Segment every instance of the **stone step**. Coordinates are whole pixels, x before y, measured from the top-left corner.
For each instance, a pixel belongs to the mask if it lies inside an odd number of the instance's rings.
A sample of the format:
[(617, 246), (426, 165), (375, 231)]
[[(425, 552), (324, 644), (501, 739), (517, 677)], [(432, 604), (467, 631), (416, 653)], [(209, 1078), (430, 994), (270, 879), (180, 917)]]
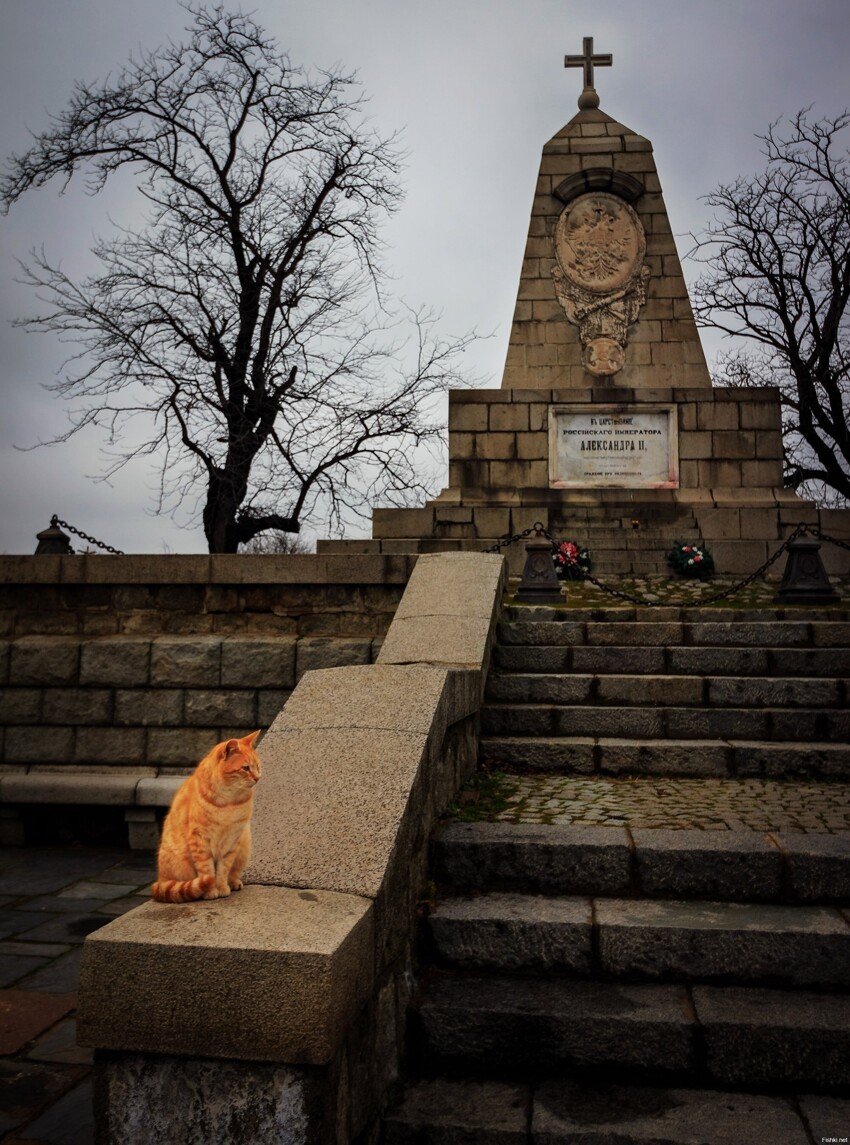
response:
[(848, 1121), (848, 1103), (830, 1097), (803, 1095), (796, 1104), (789, 1095), (739, 1093), (716, 1090), (611, 1085), (593, 1086), (584, 1081), (546, 1080), (539, 1087), (488, 1080), (428, 1078), (408, 1086), (400, 1103), (385, 1115), (384, 1145), (503, 1145), (613, 1145), (737, 1145), (757, 1139), (777, 1145), (802, 1145), (838, 1137)]
[(548, 737), (494, 736), (482, 738), (479, 744), (479, 760), (489, 770), (506, 770), (524, 773), (536, 773), (706, 777), (715, 776), (850, 779), (850, 745), (838, 743), (771, 741), (641, 739), (578, 737)]
[(802, 988), (850, 989), (850, 921), (836, 908), (705, 901), (671, 901), (549, 896), (493, 892), (480, 895), (441, 900), (428, 919), (428, 931), (439, 962), (470, 970), (494, 970), (502, 974), (564, 972), (576, 976), (635, 981), (643, 980), (738, 984)]
[(665, 737), (677, 740), (727, 740), (850, 743), (850, 711), (845, 709), (705, 707), (632, 707), (536, 704), (488, 704), (482, 707), (481, 734), (485, 737), (594, 737), (659, 740)]
[(784, 706), (790, 708), (818, 707), (823, 708), (845, 707), (847, 699), (846, 681), (824, 677), (809, 678), (793, 676), (776, 679), (766, 676), (659, 674), (621, 674), (594, 675), (574, 671), (568, 674), (522, 673), (490, 674), (486, 688), (486, 701), (493, 703), (524, 704), (592, 704), (602, 706), (689, 706), (701, 704), (710, 708)]
[(591, 1080), (613, 1082), (621, 1079), (694, 1082), (705, 1079), (719, 1086), (810, 1086), (822, 1091), (840, 1091), (850, 1085), (850, 996), (753, 987), (639, 984), (544, 978), (432, 974), (426, 984), (413, 1033), (419, 1035), (418, 1050), (425, 1065), (443, 1072), (474, 1074), (484, 1061), (492, 1073), (508, 1073), (518, 1080), (539, 1080), (542, 1075), (579, 1073)]
[(633, 740), (621, 738), (559, 737), (491, 737), (480, 740), (479, 758), (490, 768), (537, 773), (669, 776), (726, 776), (784, 778), (788, 777), (837, 779), (850, 777), (850, 746), (844, 744), (784, 741), (692, 740)]
[(850, 676), (850, 649), (846, 648), (696, 647), (680, 646), (666, 647), (563, 645), (540, 646), (524, 645), (496, 645), (494, 665), (498, 672), (533, 673), (587, 673), (595, 675), (628, 674), (757, 677), (817, 677)]
[[(846, 623), (850, 618), (850, 612), (844, 607), (779, 606), (773, 607), (728, 607), (721, 602), (716, 605), (701, 605), (698, 598), (686, 599), (683, 592), (684, 603), (661, 603), (652, 606), (620, 602), (610, 597), (610, 603), (593, 607), (576, 607), (564, 605), (531, 605), (506, 603), (502, 619), (503, 623), (572, 622), (602, 621), (616, 623), (635, 621), (650, 622), (681, 621), (691, 623), (719, 623), (737, 625), (743, 621), (750, 622), (773, 623), (780, 621)], [(698, 586), (682, 584), (683, 589)], [(713, 586), (708, 585), (706, 591), (714, 591)], [(842, 645), (847, 646), (850, 642), (845, 638)]]
[(587, 827), (454, 821), (441, 824), (432, 841), (432, 871), (441, 889), (457, 891), (513, 891), (540, 894), (711, 900), (778, 903), (850, 903), (850, 836), (821, 833), (646, 829), (618, 827)]
[(612, 621), (565, 621), (501, 623), (498, 630), (498, 643), (505, 645), (560, 646), (564, 645), (663, 647), (687, 646), (748, 648), (850, 648), (850, 622), (784, 620), (729, 622), (660, 620), (648, 621), (629, 620)]

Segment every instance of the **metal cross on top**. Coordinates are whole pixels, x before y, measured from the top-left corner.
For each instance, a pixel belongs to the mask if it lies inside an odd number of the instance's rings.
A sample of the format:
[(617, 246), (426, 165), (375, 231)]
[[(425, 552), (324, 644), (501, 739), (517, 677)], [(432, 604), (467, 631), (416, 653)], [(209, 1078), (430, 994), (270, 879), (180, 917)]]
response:
[(564, 67), (582, 67), (584, 75), (584, 86), (585, 92), (579, 100), (579, 107), (598, 106), (598, 97), (591, 101), (586, 98), (585, 93), (594, 90), (594, 66), (611, 66), (613, 62), (613, 54), (593, 54), (593, 37), (583, 37), (583, 53), (579, 55), (566, 55)]

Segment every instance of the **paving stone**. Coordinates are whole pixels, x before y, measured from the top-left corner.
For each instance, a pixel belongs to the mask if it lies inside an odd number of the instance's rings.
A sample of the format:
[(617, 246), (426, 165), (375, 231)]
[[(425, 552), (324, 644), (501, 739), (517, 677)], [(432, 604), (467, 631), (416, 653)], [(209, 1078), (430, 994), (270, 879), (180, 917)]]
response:
[(98, 871), (126, 857), (126, 851), (93, 847), (76, 849), (41, 847), (3, 848), (0, 869), (0, 893), (12, 893), (18, 896), (48, 894)]
[(61, 1063), (75, 1065), (89, 1065), (93, 1059), (93, 1050), (78, 1045), (76, 1039), (76, 1020), (72, 1017), (67, 1017), (36, 1039), (32, 1048), (25, 1057), (30, 1060)]
[(19, 1125), (41, 1109), (58, 1099), (74, 1080), (63, 1068), (51, 1067), (24, 1061), (0, 1061), (0, 1109), (12, 1125)]
[(830, 1096), (804, 1095), (798, 1098), (799, 1106), (812, 1134), (812, 1139), (819, 1145), (825, 1142), (838, 1142), (850, 1140), (850, 1099)]
[(0, 987), (6, 987), (16, 983), (26, 975), (46, 964), (49, 960), (42, 956), (8, 955), (0, 955)]
[(592, 916), (589, 899), (583, 898), (492, 893), (483, 896), (448, 899), (440, 902), (428, 919), (428, 926), (438, 953), (442, 959), (468, 968), (493, 967), (506, 971), (564, 969), (580, 974), (589, 974), (592, 962)]
[(719, 1084), (748, 1086), (779, 1085), (833, 1089), (850, 1085), (850, 997), (843, 994), (823, 994), (755, 988), (696, 986), (692, 990), (695, 1009), (702, 1031), (710, 1074)]
[(14, 1054), (30, 1041), (45, 1031), (75, 1007), (77, 999), (75, 993), (35, 993), (15, 990), (0, 990), (0, 1054)]
[(830, 901), (850, 903), (850, 835), (821, 835), (781, 832), (775, 835), (775, 839), (785, 856), (791, 897), (804, 902)]
[(684, 989), (678, 986), (636, 985), (552, 979), (530, 979), (468, 976), (461, 979), (446, 977), (432, 981), (419, 1015), (429, 1052), (451, 1067), (486, 1060), (492, 1069), (515, 1069), (517, 1079), (563, 1065), (647, 1069), (658, 1072), (691, 1070), (694, 1064), (693, 1026)]
[(52, 958), (68, 952), (69, 946), (62, 944), (49, 944), (32, 942), (0, 941), (0, 955), (22, 955), (32, 957)]
[(418, 1145), (426, 1140), (436, 1145), (527, 1145), (526, 1127), (531, 1097), (527, 1086), (465, 1080), (451, 1081), (438, 1079), (420, 1081), (406, 1089), (402, 1103), (384, 1117), (384, 1142), (388, 1145)]
[(32, 1138), (46, 1142), (50, 1145), (92, 1145), (95, 1139), (95, 1126), (92, 1096), (92, 1084), (90, 1079), (86, 1079), (70, 1090), (46, 1110), (25, 1131)]
[(82, 943), (89, 934), (107, 923), (103, 915), (78, 914), (71, 914), (60, 916), (39, 925), (23, 933), (21, 937), (37, 941), (78, 943)]
[(697, 1090), (624, 1087), (615, 1085), (600, 1087), (569, 1081), (544, 1082), (535, 1093), (532, 1132), (535, 1145), (611, 1145), (628, 1142), (632, 1145), (739, 1145), (754, 1139), (754, 1129), (758, 1140), (780, 1145), (808, 1145), (807, 1133), (787, 1098)]
[(47, 921), (45, 914), (54, 915), (91, 912), (103, 905), (103, 897), (81, 899), (74, 897), (64, 897), (58, 893), (54, 895), (35, 896), (26, 900), (25, 904), (26, 910), (18, 910), (13, 913), (19, 914), (36, 915), (35, 920), (31, 925)]
[(67, 954), (63, 955), (16, 982), (16, 989), (24, 991), (37, 991), (51, 994), (72, 992), (77, 990), (79, 979), (79, 969), (83, 946), (78, 946)]
[(44, 914), (40, 912), (39, 908), (32, 909), (32, 903), (39, 900), (28, 900), (26, 904), (27, 909), (13, 909), (0, 912), (0, 940), (5, 940), (27, 930), (40, 923), (45, 921)]
[(778, 901), (782, 892), (782, 856), (766, 837), (750, 832), (637, 829), (632, 830), (638, 884), (642, 893), (654, 897), (675, 897), (754, 901)]
[(119, 897), (130, 893), (136, 889), (137, 884), (131, 883), (124, 883), (120, 884), (93, 880), (85, 880), (67, 887), (57, 894), (56, 899), (83, 900), (107, 900)]
[(583, 828), (487, 823), (447, 823), (431, 844), (437, 878), (460, 888), (516, 889), (565, 894), (622, 894), (628, 891), (630, 879), (630, 849), (625, 831), (620, 828)]
[(603, 972), (616, 976), (667, 980), (749, 982), (765, 985), (846, 989), (850, 984), (850, 929), (837, 911), (831, 909), (698, 901), (694, 902), (637, 901), (596, 899), (595, 904), (599, 957)]

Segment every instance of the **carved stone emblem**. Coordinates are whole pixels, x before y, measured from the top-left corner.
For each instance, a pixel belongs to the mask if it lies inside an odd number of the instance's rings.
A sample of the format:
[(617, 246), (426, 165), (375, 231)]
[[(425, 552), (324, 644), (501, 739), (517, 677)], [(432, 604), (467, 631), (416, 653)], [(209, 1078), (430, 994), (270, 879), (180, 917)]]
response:
[(603, 192), (593, 192), (576, 197), (566, 206), (556, 225), (555, 246), (557, 262), (552, 271), (557, 297), (568, 319), (578, 327), (584, 351), (584, 366), (591, 374), (602, 377), (614, 374), (624, 366), (628, 330), (645, 301), (649, 270), (643, 264), (646, 242), (642, 223), (630, 206), (617, 196)]

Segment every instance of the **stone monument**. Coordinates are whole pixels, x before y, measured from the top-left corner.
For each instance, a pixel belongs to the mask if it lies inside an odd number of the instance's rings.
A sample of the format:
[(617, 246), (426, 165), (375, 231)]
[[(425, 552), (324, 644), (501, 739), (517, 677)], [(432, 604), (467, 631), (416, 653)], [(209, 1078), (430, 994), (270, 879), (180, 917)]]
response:
[[(588, 36), (581, 56), (566, 56), (565, 67), (582, 66), (585, 79), (577, 114), (545, 144), (535, 191), (510, 340), (500, 389), (452, 391), (449, 396), (449, 487), (421, 509), (374, 509), (372, 541), (319, 542), (319, 551), (428, 552), (449, 549), (482, 549), (541, 520), (554, 536), (588, 545), (598, 574), (666, 573), (665, 555), (675, 540), (703, 541), (711, 548), (718, 573), (745, 574), (757, 569), (798, 522), (819, 523), (828, 533), (850, 534), (846, 511), (821, 511), (784, 487), (779, 393), (773, 388), (712, 388), (668, 217), (650, 142), (600, 109), (593, 67), (612, 65), (612, 56), (595, 54)], [(847, 557), (830, 545), (823, 553), (829, 571), (846, 573)], [(510, 550), (513, 572), (522, 567), (522, 546)]]

